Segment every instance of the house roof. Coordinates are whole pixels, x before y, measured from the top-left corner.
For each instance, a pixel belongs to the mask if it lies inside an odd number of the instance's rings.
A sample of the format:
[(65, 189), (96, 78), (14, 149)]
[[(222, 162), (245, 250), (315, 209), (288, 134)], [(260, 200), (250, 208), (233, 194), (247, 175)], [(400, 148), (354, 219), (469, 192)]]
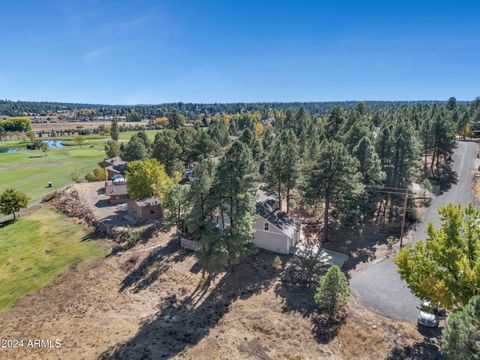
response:
[(120, 195), (126, 195), (128, 194), (127, 185), (125, 184), (119, 184), (117, 185), (110, 183), (106, 185), (105, 189), (105, 193), (107, 196)]
[(161, 202), (159, 198), (155, 197), (150, 197), (145, 199), (139, 200), (134, 200), (133, 202), (139, 207), (152, 207), (161, 205)]
[(276, 199), (271, 196), (267, 195), (264, 191), (260, 189), (257, 193), (256, 211), (258, 215), (274, 225), (288, 236), (293, 236), (300, 228), (300, 224), (284, 212), (278, 209)]

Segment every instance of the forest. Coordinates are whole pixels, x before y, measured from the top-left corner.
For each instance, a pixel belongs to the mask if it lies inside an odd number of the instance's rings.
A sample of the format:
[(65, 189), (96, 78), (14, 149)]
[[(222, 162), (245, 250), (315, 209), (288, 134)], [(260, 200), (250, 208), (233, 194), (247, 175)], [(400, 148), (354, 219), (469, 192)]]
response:
[[(333, 106), (327, 115), (315, 115), (302, 106), (297, 109), (275, 110), (275, 118), (271, 121), (258, 113), (219, 114), (206, 118), (206, 127), (183, 127), (185, 116), (176, 112), (167, 118), (165, 130), (158, 133), (152, 143), (143, 132), (136, 133), (126, 144), (115, 144), (116, 133), (107, 146), (107, 153), (112, 156), (121, 154), (124, 159), (134, 164), (139, 182), (129, 178), (129, 188), (139, 184), (143, 196), (162, 196), (172, 217), (169, 222), (202, 244), (202, 250), (197, 252), (202, 268), (208, 273), (214, 273), (235, 265), (252, 252), (252, 224), (255, 214), (255, 198), (259, 185), (277, 198), (279, 208), (288, 213), (292, 211), (292, 205), (318, 217), (322, 225), (321, 241), (328, 241), (332, 229), (339, 228), (360, 233), (368, 218), (382, 224), (400, 220), (406, 191), (409, 204), (413, 201), (412, 193), (407, 191), (413, 182), (430, 191), (434, 185), (442, 186), (442, 180), (450, 175), (450, 158), (456, 146), (455, 137), (471, 137), (472, 120), (479, 116), (480, 106), (478, 99), (467, 105), (457, 103), (453, 98), (444, 103), (419, 103), (369, 109), (367, 104), (361, 102), (350, 108)], [(146, 194), (144, 179), (151, 173), (156, 174), (151, 193)], [(192, 175), (187, 183), (179, 182), (185, 169), (193, 168)], [(219, 216), (230, 219), (227, 228), (219, 229), (216, 222)], [(112, 132), (117, 132), (115, 124)]]

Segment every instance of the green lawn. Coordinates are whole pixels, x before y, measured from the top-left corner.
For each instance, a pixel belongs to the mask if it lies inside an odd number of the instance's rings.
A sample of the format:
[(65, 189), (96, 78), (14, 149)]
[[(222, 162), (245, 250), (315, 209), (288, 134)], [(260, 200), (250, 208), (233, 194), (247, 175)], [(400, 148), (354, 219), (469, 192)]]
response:
[[(47, 157), (39, 150), (28, 150), (11, 153), (0, 153), (0, 192), (7, 188), (12, 187), (26, 193), (32, 201), (40, 198), (51, 192), (72, 182), (71, 174), (76, 171), (83, 175), (95, 168), (97, 163), (105, 158), (104, 144), (109, 138), (96, 135), (88, 135), (82, 149), (73, 143), (73, 137), (65, 137), (51, 138), (65, 141), (65, 148), (49, 149)], [(120, 132), (120, 141), (128, 141), (135, 131)], [(152, 142), (158, 130), (145, 131)], [(9, 146), (18, 146), (25, 145), (24, 141), (8, 142)], [(50, 180), (53, 184), (53, 189), (46, 186)], [(7, 142), (0, 142), (0, 146), (4, 146)]]
[(48, 182), (52, 180), (54, 189), (59, 188), (73, 181), (71, 175), (74, 170), (83, 174), (94, 169), (97, 163), (105, 157), (102, 145), (93, 147), (95, 148), (72, 146), (62, 148), (54, 149), (49, 149), (47, 157), (39, 150), (20, 151), (12, 153), (6, 153), (0, 154), (0, 192), (6, 188), (11, 187), (24, 192), (33, 200), (40, 198), (53, 190), (47, 187)]
[(41, 208), (0, 229), (0, 312), (4, 311), (13, 306), (17, 300), (38, 290), (55, 279), (64, 270), (76, 263), (105, 256), (106, 250), (91, 242), (81, 241), (86, 234), (83, 230), (81, 225), (66, 221), (63, 216), (55, 211)]

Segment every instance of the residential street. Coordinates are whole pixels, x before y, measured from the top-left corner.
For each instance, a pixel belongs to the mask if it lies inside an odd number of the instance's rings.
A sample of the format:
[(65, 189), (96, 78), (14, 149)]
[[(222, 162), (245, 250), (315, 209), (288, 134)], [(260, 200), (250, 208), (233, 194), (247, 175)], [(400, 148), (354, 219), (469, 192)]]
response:
[[(353, 291), (357, 296), (361, 304), (382, 315), (401, 320), (416, 321), (417, 311), (416, 307), (420, 300), (411, 294), (405, 282), (400, 279), (392, 259), (387, 259), (366, 269), (360, 273), (354, 274), (350, 282)], [(459, 142), (453, 158), (454, 162), (453, 169), (457, 176), (457, 182), (452, 184), (451, 188), (436, 198), (426, 212), (423, 221), (418, 227), (416, 235), (416, 241), (422, 241), (426, 239), (426, 226), (431, 221), (436, 227), (441, 223), (438, 214), (438, 209), (449, 203), (465, 205), (473, 201), (472, 187), (473, 181), (473, 172), (476, 162), (476, 142)]]

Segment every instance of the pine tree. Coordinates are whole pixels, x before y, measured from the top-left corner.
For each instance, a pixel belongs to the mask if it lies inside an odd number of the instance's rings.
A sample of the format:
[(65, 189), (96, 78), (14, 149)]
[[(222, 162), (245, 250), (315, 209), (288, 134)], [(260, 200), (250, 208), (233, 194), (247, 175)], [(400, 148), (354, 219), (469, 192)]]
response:
[(164, 164), (168, 175), (172, 177), (175, 171), (183, 171), (183, 165), (180, 158), (182, 153), (182, 149), (177, 143), (172, 135), (167, 131), (156, 133), (155, 139), (153, 145), (153, 150), (152, 157), (156, 159), (161, 163)]
[(346, 306), (350, 292), (350, 289), (345, 275), (337, 265), (332, 265), (324, 276), (320, 279), (320, 283), (315, 294), (315, 300), (319, 306), (327, 311), (330, 319), (331, 319), (336, 315)]
[(188, 196), (189, 190), (190, 185), (185, 185), (175, 184), (168, 190), (164, 207), (169, 211), (165, 219), (164, 223), (167, 229), (170, 229), (174, 225), (176, 229), (177, 236), (180, 240), (181, 232), (185, 232), (185, 217), (188, 212), (189, 208)]
[(380, 161), (371, 140), (365, 135), (352, 150), (352, 154), (359, 162), (359, 168), (362, 178), (362, 182), (368, 192), (362, 198), (362, 206), (363, 210), (362, 213), (367, 213), (373, 210), (375, 206), (380, 199), (380, 194), (378, 190), (382, 185), (385, 178), (385, 173), (382, 171)]
[(329, 223), (329, 211), (331, 206), (342, 207), (350, 204), (354, 205), (359, 195), (364, 191), (364, 187), (361, 181), (361, 174), (359, 170), (359, 164), (358, 160), (350, 155), (343, 144), (333, 141), (324, 141), (318, 149), (318, 153), (312, 154), (312, 158), (308, 159), (304, 167), (304, 179), (301, 187), (304, 199), (307, 204), (316, 205), (319, 201), (323, 201), (324, 205), (324, 241), (328, 241)]
[(214, 210), (217, 204), (212, 199), (211, 193), (216, 169), (213, 161), (209, 159), (206, 159), (197, 164), (194, 170), (194, 178), (191, 184), (189, 195), (188, 194), (189, 201), (192, 205), (191, 210), (187, 217), (187, 225), (190, 232), (193, 233), (196, 239), (200, 238), (208, 221), (213, 215)]
[(480, 360), (480, 295), (476, 295), (470, 299), (463, 309), (450, 316), (442, 333), (442, 339), (441, 344), (442, 352), (451, 360)]
[(201, 246), (199, 250), (195, 252), (195, 256), (197, 257), (199, 264), (202, 269), (202, 279), (205, 279), (205, 273), (211, 274), (225, 271), (228, 265), (228, 252), (225, 243), (222, 238), (222, 234), (218, 228), (210, 221), (205, 224), (205, 227), (201, 234), (199, 241)]
[(139, 138), (137, 134), (134, 134), (130, 139), (124, 149), (122, 153), (122, 158), (127, 161), (133, 161), (146, 159), (149, 155), (148, 150), (145, 146), (145, 144), (143, 140)]
[(340, 138), (342, 134), (341, 131), (344, 127), (346, 121), (344, 111), (341, 107), (335, 106), (332, 110), (325, 124), (325, 128), (326, 134), (327, 139), (331, 140)]
[(238, 264), (244, 256), (254, 251), (253, 238), (253, 225), (255, 210), (255, 196), (257, 189), (258, 170), (251, 151), (247, 145), (240, 141), (235, 141), (219, 164), (214, 183), (215, 197), (221, 213), (222, 224), (225, 225), (225, 214), (229, 218), (229, 226), (223, 229), (223, 237), (227, 247), (229, 264), (232, 266)]
[(294, 132), (289, 129), (283, 129), (280, 133), (278, 138), (272, 145), (267, 158), (265, 169), (265, 176), (267, 180), (269, 192), (276, 194), (279, 202), (279, 208), (282, 209), (282, 199), (285, 195), (287, 204), (287, 214), (289, 211), (289, 207), (291, 191), (295, 188), (299, 176), (300, 168), (300, 156), (296, 138)]

